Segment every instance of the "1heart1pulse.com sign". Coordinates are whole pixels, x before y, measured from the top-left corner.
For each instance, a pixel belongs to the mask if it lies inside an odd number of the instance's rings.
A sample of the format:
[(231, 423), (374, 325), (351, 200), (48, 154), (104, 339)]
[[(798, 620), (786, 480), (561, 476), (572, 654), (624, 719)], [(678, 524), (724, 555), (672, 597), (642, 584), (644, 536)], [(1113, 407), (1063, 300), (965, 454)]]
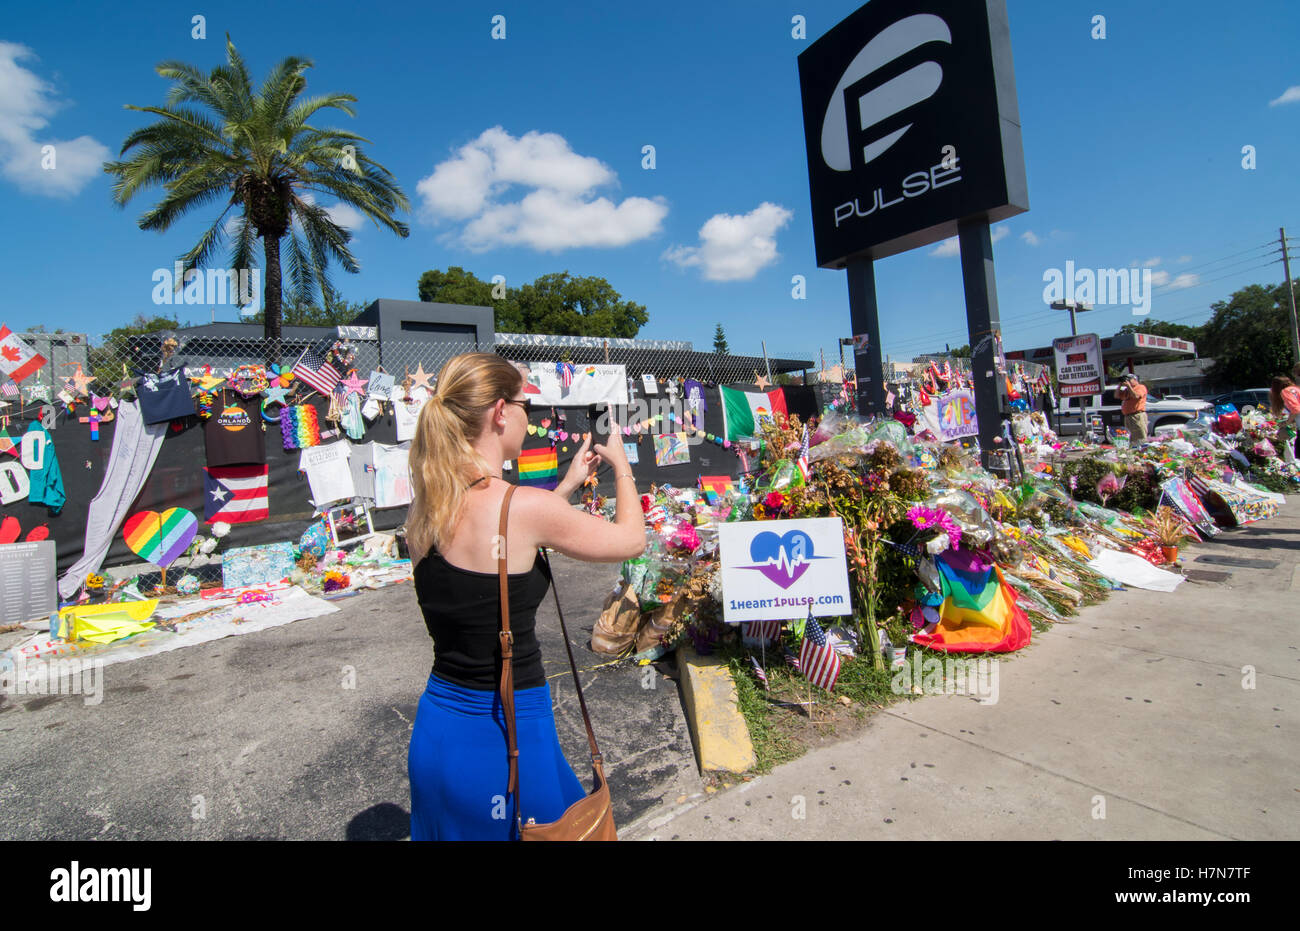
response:
[(852, 614), (842, 522), (839, 518), (806, 519), (725, 523), (718, 527), (725, 623), (807, 617), (810, 608), (815, 617)]
[(856, 257), (881, 258), (957, 235), (958, 220), (982, 217), (993, 223), (1028, 210), (1028, 196), (1005, 0), (871, 0), (809, 47), (798, 57), (818, 266), (839, 269)]

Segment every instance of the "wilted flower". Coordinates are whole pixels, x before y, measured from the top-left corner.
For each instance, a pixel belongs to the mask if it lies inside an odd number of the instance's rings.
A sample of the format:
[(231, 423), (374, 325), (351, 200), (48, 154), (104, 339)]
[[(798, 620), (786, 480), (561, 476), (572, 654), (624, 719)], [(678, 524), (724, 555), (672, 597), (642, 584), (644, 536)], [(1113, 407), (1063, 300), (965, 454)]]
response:
[(1098, 495), (1102, 500), (1104, 504), (1112, 497), (1121, 491), (1127, 479), (1118, 477), (1112, 472), (1100, 479), (1096, 487)]

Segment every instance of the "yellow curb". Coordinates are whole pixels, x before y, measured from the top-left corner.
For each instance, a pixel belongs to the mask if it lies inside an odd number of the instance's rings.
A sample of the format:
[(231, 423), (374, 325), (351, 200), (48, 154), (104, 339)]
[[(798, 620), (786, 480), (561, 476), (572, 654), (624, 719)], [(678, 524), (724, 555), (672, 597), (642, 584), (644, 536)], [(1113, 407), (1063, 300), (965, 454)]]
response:
[(700, 656), (692, 649), (684, 647), (677, 650), (680, 683), (689, 726), (693, 737), (698, 764), (702, 772), (744, 773), (756, 766), (756, 757), (746, 723), (738, 707), (738, 698), (729, 668), (716, 656)]

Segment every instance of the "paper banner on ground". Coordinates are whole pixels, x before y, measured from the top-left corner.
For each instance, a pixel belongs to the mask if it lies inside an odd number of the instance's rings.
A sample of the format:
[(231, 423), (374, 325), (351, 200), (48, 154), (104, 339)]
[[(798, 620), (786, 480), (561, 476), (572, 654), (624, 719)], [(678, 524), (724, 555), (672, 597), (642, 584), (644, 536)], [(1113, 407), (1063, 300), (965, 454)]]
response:
[(546, 406), (582, 406), (605, 402), (621, 405), (628, 405), (626, 366), (622, 365), (579, 365), (574, 367), (571, 385), (565, 386), (553, 362), (529, 362), (528, 387), (525, 392), (531, 404)]
[(1096, 572), (1123, 585), (1155, 591), (1171, 592), (1184, 580), (1183, 576), (1155, 567), (1144, 558), (1130, 553), (1123, 553), (1103, 548), (1087, 565)]
[(13, 662), (16, 673), (26, 672), (28, 678), (48, 674), (44, 663), (35, 661), (57, 656), (74, 656), (80, 659), (92, 659), (105, 665), (137, 659), (230, 636), (252, 633), (303, 619), (336, 612), (339, 608), (296, 587), (277, 593), (272, 600), (241, 605), (235, 602), (186, 600), (158, 610), (152, 620), (162, 623), (214, 607), (213, 612), (177, 625), (174, 631), (154, 628), (115, 643), (97, 644), (86, 642), (67, 643), (50, 639), (48, 633), (39, 634), (0, 655), (0, 669)]

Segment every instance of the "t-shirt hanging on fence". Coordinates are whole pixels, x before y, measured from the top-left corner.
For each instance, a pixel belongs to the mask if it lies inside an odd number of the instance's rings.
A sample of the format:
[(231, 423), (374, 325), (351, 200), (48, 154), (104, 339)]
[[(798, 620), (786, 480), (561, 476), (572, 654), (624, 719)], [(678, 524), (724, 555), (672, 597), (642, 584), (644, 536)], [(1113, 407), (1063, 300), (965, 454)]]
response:
[(228, 396), (222, 402), (214, 406), (212, 416), (203, 424), (208, 466), (217, 466), (266, 463), (265, 428), (257, 401)]
[(353, 443), (349, 459), (349, 464), (356, 496), (373, 501), (375, 495), (374, 468), (372, 451), (373, 443)]
[(402, 390), (399, 385), (392, 396), (395, 412), (395, 421), (398, 442), (404, 442), (414, 438), (419, 414), (425, 402), (421, 400), (414, 400), (409, 403), (402, 401)]
[(391, 446), (373, 442), (371, 446), (374, 471), (374, 505), (377, 509), (408, 506), (412, 500), (412, 486), (409, 468), (409, 446)]
[(148, 373), (142, 376), (137, 392), (144, 424), (154, 424), (196, 414), (190, 391), (190, 385), (183, 366), (165, 373)]
[(312, 496), (312, 503), (318, 507), (340, 500), (349, 500), (356, 495), (349, 464), (350, 444), (346, 440), (304, 449), (301, 455), (299, 469), (307, 474)]

